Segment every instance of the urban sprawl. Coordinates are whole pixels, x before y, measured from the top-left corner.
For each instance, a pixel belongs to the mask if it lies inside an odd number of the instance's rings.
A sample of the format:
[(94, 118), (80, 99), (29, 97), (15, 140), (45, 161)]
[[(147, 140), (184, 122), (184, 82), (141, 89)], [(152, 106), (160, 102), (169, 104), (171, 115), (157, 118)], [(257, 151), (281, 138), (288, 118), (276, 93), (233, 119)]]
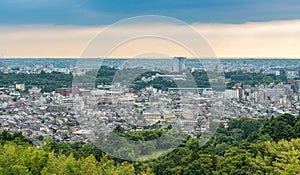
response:
[[(260, 83), (253, 85), (237, 82), (220, 92), (208, 87), (192, 87), (188, 88), (172, 87), (160, 89), (150, 85), (141, 89), (135, 89), (122, 83), (98, 84), (92, 89), (79, 87), (73, 84), (73, 87), (57, 87), (51, 92), (45, 92), (42, 87), (16, 82), (0, 87), (0, 131), (5, 129), (11, 132), (22, 132), (25, 137), (33, 139), (37, 145), (44, 136), (51, 136), (57, 141), (76, 142), (80, 141), (89, 142), (94, 131), (110, 132), (120, 125), (126, 132), (130, 132), (154, 128), (177, 128), (194, 137), (202, 132), (212, 132), (211, 122), (223, 123), (227, 127), (228, 118), (240, 118), (245, 117), (257, 119), (262, 118), (268, 118), (286, 113), (297, 115), (300, 108), (300, 60), (291, 60), (282, 62), (277, 60), (236, 59), (238, 60), (221, 60), (222, 70), (226, 73), (234, 72), (271, 74), (277, 76), (286, 77), (286, 81), (282, 82)], [(63, 59), (48, 61), (44, 61), (32, 59), (24, 59), (24, 64), (15, 64), (12, 58), (7, 61), (2, 61), (0, 69), (3, 74), (34, 74), (58, 72), (65, 74), (76, 74), (85, 75), (84, 71), (78, 71), (75, 59), (68, 60), (64, 63)], [(176, 79), (184, 82), (187, 78), (187, 73), (200, 70), (204, 68), (195, 64), (191, 61), (182, 57), (176, 57), (164, 65), (155, 60), (144, 66), (151, 70), (165, 69), (170, 75), (157, 73), (147, 77), (142, 77), (140, 81), (147, 83), (158, 78), (163, 78), (170, 81)], [(139, 66), (126, 61), (113, 60), (105, 66), (117, 68), (121, 70), (134, 68)], [(228, 78), (225, 83), (230, 81)]]

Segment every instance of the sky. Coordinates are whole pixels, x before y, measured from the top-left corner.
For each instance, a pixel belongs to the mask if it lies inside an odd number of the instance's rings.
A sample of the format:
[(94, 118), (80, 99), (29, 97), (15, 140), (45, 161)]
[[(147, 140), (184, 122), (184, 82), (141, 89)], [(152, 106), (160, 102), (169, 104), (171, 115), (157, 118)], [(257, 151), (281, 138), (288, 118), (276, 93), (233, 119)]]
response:
[[(300, 13), (300, 1), (296, 0), (190, 0), (186, 1), (180, 0), (106, 0), (0, 0), (0, 53), (2, 57), (80, 57), (87, 45), (96, 34), (102, 31), (107, 27), (123, 19), (143, 15), (159, 15), (171, 17), (182, 21), (190, 25), (202, 35), (218, 57), (253, 57), (300, 58)], [(164, 51), (164, 54), (170, 56), (178, 55), (191, 56), (178, 47)], [(123, 48), (119, 49), (118, 53), (113, 53), (111, 57), (131, 57), (135, 55), (128, 53), (128, 49)], [(119, 28), (125, 33), (130, 31), (134, 26), (129, 25), (124, 28)], [(129, 43), (126, 48), (135, 47), (141, 47), (143, 41), (139, 41), (141, 43), (134, 45)], [(188, 35), (178, 30), (178, 37), (189, 37)], [(145, 31), (148, 26), (141, 23), (139, 29)], [(156, 24), (158, 28), (169, 24)], [(172, 24), (174, 29), (181, 28), (175, 24)], [(167, 48), (172, 46), (165, 43), (161, 43)], [(159, 48), (151, 48), (151, 51), (159, 51)], [(115, 38), (111, 38), (103, 42), (109, 42)]]

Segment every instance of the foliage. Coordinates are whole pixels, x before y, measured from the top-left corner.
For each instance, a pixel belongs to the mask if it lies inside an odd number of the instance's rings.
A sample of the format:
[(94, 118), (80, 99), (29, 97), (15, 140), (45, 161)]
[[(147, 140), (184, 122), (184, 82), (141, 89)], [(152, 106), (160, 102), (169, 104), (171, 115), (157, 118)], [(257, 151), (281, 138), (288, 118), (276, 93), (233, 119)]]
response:
[(41, 90), (44, 92), (50, 92), (55, 90), (55, 88), (66, 87), (70, 87), (72, 82), (73, 78), (72, 74), (67, 74), (56, 72), (49, 73), (45, 73), (43, 70), (42, 72), (38, 74), (34, 74), (18, 73), (20, 74), (15, 73), (11, 73), (5, 74), (7, 73), (0, 72), (0, 86), (4, 86), (18, 84), (25, 84), (26, 86), (26, 90), (33, 86), (36, 86), (43, 89)]
[(225, 78), (230, 80), (229, 81), (226, 87), (230, 88), (235, 84), (239, 83), (243, 85), (249, 85), (253, 86), (263, 84), (268, 84), (273, 83), (277, 84), (281, 82), (285, 82), (287, 81), (287, 77), (283, 76), (277, 76), (274, 74), (268, 74), (266, 75), (262, 73), (245, 73), (240, 71), (236, 71), (234, 72), (226, 72), (225, 74)]
[[(179, 86), (185, 86), (187, 81), (182, 82), (179, 80), (174, 81), (173, 79), (169, 78), (165, 78), (159, 77), (147, 82), (141, 80), (143, 77), (148, 78), (158, 73), (161, 74), (165, 74), (156, 71), (152, 71), (141, 69), (128, 69), (120, 70), (106, 66), (101, 66), (98, 71), (94, 70), (89, 71), (83, 76), (77, 76), (79, 82), (95, 82), (95, 85), (108, 85), (113, 83), (111, 82), (122, 82), (131, 83), (130, 86), (136, 90), (142, 89), (151, 85), (155, 88), (165, 90)], [(71, 87), (73, 76), (72, 74), (66, 74), (58, 72), (46, 73), (43, 71), (38, 74), (14, 73), (6, 73), (0, 72), (0, 86), (4, 86), (17, 84), (26, 84), (26, 91), (31, 87), (35, 86), (42, 88), (42, 92), (50, 92), (56, 90), (54, 88)], [(225, 73), (225, 78), (229, 80), (227, 87), (230, 88), (236, 83), (240, 83), (244, 85), (249, 85), (253, 86), (261, 84), (278, 83), (287, 81), (287, 78), (283, 76), (278, 76), (271, 74), (266, 75), (261, 73), (245, 73), (237, 71), (235, 72), (229, 72)], [(191, 73), (192, 74), (187, 73), (187, 79), (195, 81), (195, 86), (202, 88), (209, 88), (210, 86), (208, 75), (205, 71), (195, 71)], [(191, 83), (187, 83), (190, 86), (194, 85)]]
[[(145, 175), (152, 174), (195, 174), (199, 175), (204, 174), (234, 174), (238, 175), (253, 174), (300, 174), (300, 140), (299, 135), (300, 117), (287, 114), (263, 120), (257, 120), (246, 118), (229, 120), (227, 129), (222, 124), (213, 137), (203, 146), (199, 146), (199, 139), (188, 137), (185, 142), (171, 152), (157, 159), (151, 160), (144, 162), (130, 162), (110, 157), (92, 145), (81, 143), (70, 143), (56, 142), (50, 137), (46, 137), (42, 140), (46, 143), (42, 148), (37, 148), (31, 144), (29, 140), (24, 138), (20, 133), (11, 134), (7, 131), (3, 131), (0, 137), (1, 142), (0, 149), (0, 174), (43, 174), (41, 175), (60, 174), (141, 174)], [(125, 132), (120, 126), (114, 132), (125, 138), (137, 141), (142, 141), (162, 138), (165, 133), (173, 130), (166, 131), (158, 129), (150, 130), (144, 130), (137, 132)], [(146, 152), (151, 145), (144, 145), (142, 150)], [(156, 150), (156, 145), (163, 144), (163, 140), (159, 140), (160, 144), (152, 145)], [(200, 138), (206, 135), (199, 135)]]

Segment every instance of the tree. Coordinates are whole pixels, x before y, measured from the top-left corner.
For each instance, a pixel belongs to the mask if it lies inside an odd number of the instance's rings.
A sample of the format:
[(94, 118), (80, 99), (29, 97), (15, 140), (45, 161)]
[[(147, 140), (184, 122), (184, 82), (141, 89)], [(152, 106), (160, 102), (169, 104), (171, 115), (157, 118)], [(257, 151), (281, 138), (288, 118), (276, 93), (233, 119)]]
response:
[(41, 172), (42, 175), (57, 174), (63, 174), (64, 172), (63, 166), (66, 159), (66, 156), (62, 154), (63, 155), (59, 155), (56, 157), (53, 151), (49, 153), (48, 154), (48, 159), (47, 164), (46, 164)]
[(83, 159), (83, 160), (80, 166), (81, 172), (81, 174), (86, 174), (93, 175), (98, 174), (98, 162), (93, 155), (88, 156), (87, 158)]
[(120, 175), (134, 175), (135, 173), (133, 165), (128, 163), (129, 162), (124, 162), (116, 168), (115, 174)]
[(26, 166), (18, 165), (13, 165), (11, 169), (11, 170), (10, 174), (15, 175), (21, 175), (19, 174), (25, 175), (29, 175), (31, 174)]
[(28, 168), (32, 174), (38, 174), (42, 171), (43, 167), (47, 164), (47, 152), (43, 151), (45, 150), (40, 150), (32, 146), (29, 146), (23, 151), (22, 152), (19, 156), (20, 163)]

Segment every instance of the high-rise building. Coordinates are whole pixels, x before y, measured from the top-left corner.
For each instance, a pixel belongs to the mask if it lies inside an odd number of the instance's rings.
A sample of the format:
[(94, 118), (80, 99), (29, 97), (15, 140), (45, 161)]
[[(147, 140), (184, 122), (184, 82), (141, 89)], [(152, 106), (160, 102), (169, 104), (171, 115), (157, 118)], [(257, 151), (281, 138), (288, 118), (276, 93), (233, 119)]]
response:
[(280, 76), (286, 76), (286, 71), (282, 69), (280, 69), (279, 72), (280, 72)]
[(299, 93), (300, 93), (300, 80), (295, 80), (296, 91)]
[(260, 90), (257, 95), (257, 102), (260, 103), (265, 103), (266, 101), (266, 92), (264, 90)]
[(181, 72), (185, 69), (185, 65), (186, 57), (174, 57), (173, 62), (173, 71), (176, 72)]

